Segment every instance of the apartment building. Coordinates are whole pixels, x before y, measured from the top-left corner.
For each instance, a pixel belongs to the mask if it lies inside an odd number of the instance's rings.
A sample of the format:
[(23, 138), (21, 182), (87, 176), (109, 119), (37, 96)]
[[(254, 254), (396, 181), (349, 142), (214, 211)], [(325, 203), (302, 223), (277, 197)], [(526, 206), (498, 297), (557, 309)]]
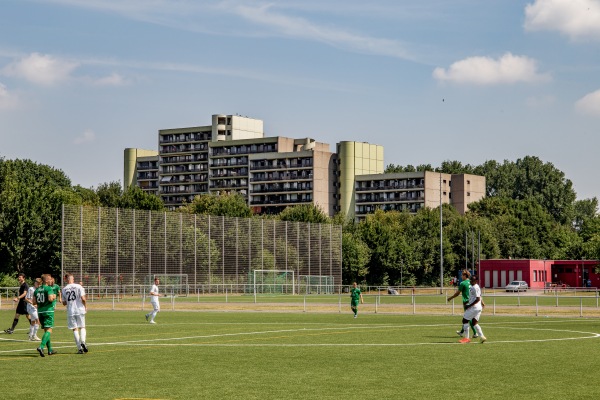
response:
[[(235, 115), (212, 115), (212, 125), (206, 126), (159, 130), (159, 150), (153, 157), (139, 149), (125, 149), (125, 187), (135, 184), (148, 191), (159, 195), (169, 209), (173, 209), (201, 194), (241, 193), (257, 213), (278, 213), (289, 205), (309, 202), (319, 205), (327, 214), (334, 215), (334, 191), (333, 154), (329, 150), (329, 145), (310, 138), (296, 139), (279, 136), (264, 138), (263, 121)], [(257, 185), (250, 185), (251, 181), (261, 182)], [(279, 183), (284, 190), (277, 191)]]
[(379, 209), (386, 211), (407, 211), (413, 213), (424, 207), (433, 208), (438, 207), (440, 203), (453, 205), (462, 215), (466, 212), (469, 203), (482, 199), (485, 195), (485, 177), (465, 174), (449, 174), (427, 171), (415, 172), (360, 175), (355, 178), (355, 217), (360, 220)]
[(440, 202), (440, 175), (442, 186), (442, 202), (451, 204), (464, 214), (469, 203), (477, 201), (485, 196), (485, 177), (470, 175), (455, 175), (424, 172), (384, 174), (384, 146), (364, 142), (344, 141), (337, 144), (335, 153), (331, 153), (329, 144), (318, 142), (311, 138), (296, 139), (280, 136), (264, 137), (263, 121), (238, 115), (212, 115), (212, 124), (205, 126), (158, 130), (158, 151), (135, 149), (125, 149), (124, 187), (134, 184), (149, 192), (159, 195), (169, 209), (174, 209), (201, 194), (241, 193), (256, 214), (278, 214), (288, 206), (309, 203), (317, 205), (331, 217), (338, 212), (361, 219), (378, 209), (415, 212), (424, 207), (436, 208)]

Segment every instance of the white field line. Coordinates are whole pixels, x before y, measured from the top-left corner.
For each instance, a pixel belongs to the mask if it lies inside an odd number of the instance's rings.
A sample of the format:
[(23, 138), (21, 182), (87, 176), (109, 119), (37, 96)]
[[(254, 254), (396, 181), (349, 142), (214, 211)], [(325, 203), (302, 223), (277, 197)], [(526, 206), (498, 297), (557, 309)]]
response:
[[(310, 328), (274, 330), (191, 336), (165, 338), (145, 339), (118, 342), (90, 343), (94, 346), (185, 346), (212, 347), (327, 347), (345, 346), (368, 347), (409, 346), (442, 345), (454, 345), (461, 344), (457, 342), (439, 343), (430, 342), (414, 343), (323, 343), (289, 344), (265, 343), (255, 344), (243, 343), (245, 344), (197, 343), (161, 343), (159, 342), (219, 338), (234, 337), (280, 333), (314, 332), (338, 330), (348, 330), (346, 331), (365, 329), (395, 329), (431, 327), (443, 327), (452, 326), (456, 324), (430, 324), (426, 325), (379, 325), (357, 326), (343, 326), (320, 328)], [(488, 344), (511, 343), (546, 342), (600, 338), (600, 333), (570, 330), (547, 329), (541, 328), (500, 326), (493, 323), (485, 325), (494, 325), (494, 328), (520, 330), (545, 331), (587, 335), (591, 336), (558, 338), (499, 341), (487, 342)], [(0, 354), (30, 351), (33, 349), (0, 350)], [(31, 343), (40, 343), (26, 340), (17, 340), (0, 338), (0, 341)], [(63, 346), (55, 348), (72, 347), (73, 342), (53, 342), (57, 344), (70, 344), (70, 346)]]

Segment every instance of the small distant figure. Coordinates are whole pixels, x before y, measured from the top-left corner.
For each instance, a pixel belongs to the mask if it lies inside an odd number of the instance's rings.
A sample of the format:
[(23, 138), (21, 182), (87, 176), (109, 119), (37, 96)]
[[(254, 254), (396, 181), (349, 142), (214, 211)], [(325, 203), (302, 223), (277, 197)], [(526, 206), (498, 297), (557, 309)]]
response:
[(146, 320), (151, 324), (157, 324), (154, 320), (157, 314), (160, 310), (159, 297), (161, 297), (158, 286), (161, 282), (157, 276), (154, 280), (154, 283), (150, 290), (150, 302), (153, 307), (153, 311), (145, 315)]
[(12, 325), (13, 326), (3, 331), (8, 334), (13, 334), (15, 328), (18, 323), (19, 319), (21, 315), (25, 315), (29, 322), (30, 318), (27, 309), (27, 304), (25, 300), (29, 287), (25, 280), (25, 273), (19, 273), (17, 277), (20, 285), (18, 295), (12, 300), (17, 303), (17, 305)]
[(353, 285), (352, 289), (350, 290), (351, 302), (351, 308), (354, 313), (354, 318), (357, 318), (358, 308), (359, 302), (360, 300), (360, 303), (364, 304), (364, 300), (361, 291), (358, 287), (356, 282), (354, 282)]
[(592, 285), (591, 279), (588, 279), (587, 282), (587, 287), (591, 287)]
[[(464, 310), (469, 301), (469, 291), (471, 286), (470, 281), (470, 272), (467, 270), (462, 270), (462, 280), (458, 288), (454, 294), (447, 299), (448, 302), (460, 295), (462, 296), (463, 311)], [(474, 327), (470, 321), (469, 325), (473, 331), (473, 337), (476, 338), (478, 337), (477, 333)], [(462, 327), (460, 331), (456, 331), (457, 334), (462, 337), (464, 333), (464, 327)]]

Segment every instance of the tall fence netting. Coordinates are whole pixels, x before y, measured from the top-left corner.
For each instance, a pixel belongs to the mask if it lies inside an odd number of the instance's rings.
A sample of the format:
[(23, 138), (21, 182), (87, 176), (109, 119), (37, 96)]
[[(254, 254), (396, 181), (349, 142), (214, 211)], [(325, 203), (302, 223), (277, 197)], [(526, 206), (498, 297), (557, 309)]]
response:
[(201, 290), (204, 294), (223, 291), (245, 293), (257, 286), (250, 282), (254, 270), (290, 270), (295, 277), (307, 276), (316, 278), (294, 280), (292, 288), (286, 288), (285, 293), (336, 292), (342, 283), (341, 260), (342, 235), (341, 226), (329, 224), (314, 224), (263, 219), (196, 215), (182, 213), (64, 205), (62, 223), (62, 273), (74, 273), (76, 281), (84, 285), (119, 293), (135, 292), (136, 288), (147, 285), (150, 277), (161, 277), (161, 284), (172, 285), (180, 294)]

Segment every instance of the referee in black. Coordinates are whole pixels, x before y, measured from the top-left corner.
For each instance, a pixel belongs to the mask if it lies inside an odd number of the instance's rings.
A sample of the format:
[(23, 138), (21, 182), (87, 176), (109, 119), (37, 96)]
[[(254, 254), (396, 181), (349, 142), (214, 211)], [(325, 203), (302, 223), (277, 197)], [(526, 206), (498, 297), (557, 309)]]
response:
[(20, 284), (19, 292), (18, 296), (13, 299), (14, 302), (18, 302), (15, 315), (12, 326), (11, 328), (5, 330), (4, 332), (8, 334), (12, 334), (18, 322), (21, 315), (25, 315), (29, 321), (29, 315), (27, 311), (25, 299), (28, 289), (28, 285), (25, 281), (25, 273), (19, 273), (17, 278)]

